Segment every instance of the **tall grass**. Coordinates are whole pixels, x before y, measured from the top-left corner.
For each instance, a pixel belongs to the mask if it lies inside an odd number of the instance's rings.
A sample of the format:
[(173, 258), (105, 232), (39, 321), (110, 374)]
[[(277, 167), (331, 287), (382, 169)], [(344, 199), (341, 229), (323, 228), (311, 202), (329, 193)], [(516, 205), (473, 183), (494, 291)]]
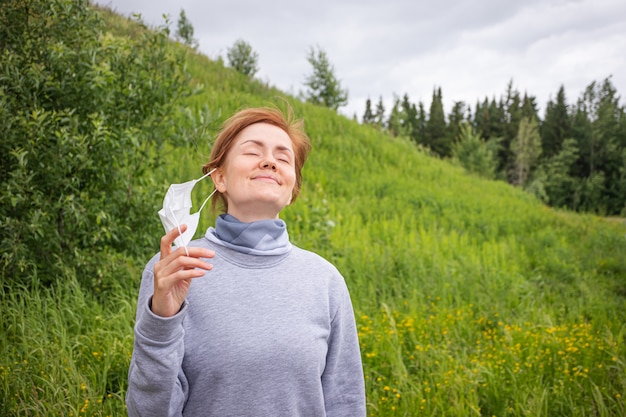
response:
[(51, 288), (14, 288), (0, 292), (0, 301), (2, 305), (2, 340), (0, 344), (0, 370), (2, 377), (0, 381), (0, 416), (79, 416), (84, 415), (117, 416), (126, 414), (123, 400), (126, 388), (126, 376), (132, 348), (132, 329), (135, 306), (133, 291), (119, 287), (115, 294), (117, 298), (107, 307), (96, 301), (79, 286), (75, 278), (69, 278)]
[[(293, 243), (331, 259), (345, 276), (355, 308), (366, 378), (369, 416), (626, 416), (626, 255), (626, 224), (549, 209), (526, 194), (503, 183), (479, 179), (420, 150), (405, 139), (394, 138), (329, 111), (290, 99), (297, 115), (303, 117), (314, 147), (304, 172), (304, 186), (300, 198), (283, 212)], [(144, 259), (134, 259), (125, 267), (105, 266), (119, 275), (120, 288), (113, 289), (105, 303), (84, 292), (72, 276), (53, 288), (4, 288), (0, 293), (2, 319), (0, 349), (0, 414), (9, 416), (62, 415), (125, 415), (123, 399), (131, 347), (136, 291)], [(189, 100), (190, 118), (180, 121), (196, 133), (199, 125), (213, 134), (223, 119), (241, 107), (274, 104), (281, 107), (284, 94), (258, 81), (249, 80), (202, 56), (190, 54), (189, 66), (202, 92)], [(171, 149), (163, 158), (162, 171), (153, 173), (161, 188), (154, 193), (154, 221), (168, 184), (198, 178), (210, 151), (211, 135), (186, 148)], [(213, 187), (205, 180), (194, 189), (194, 205), (197, 209)], [(197, 235), (213, 223), (213, 216), (205, 212)], [(153, 250), (158, 250), (158, 235)]]
[[(323, 109), (303, 109), (315, 147), (305, 171), (305, 185), (300, 199), (283, 213), (293, 241), (302, 246), (320, 253), (335, 263), (347, 279), (356, 309), (367, 381), (369, 415), (616, 416), (625, 414), (624, 292), (626, 281), (626, 227), (599, 218), (551, 210), (526, 194), (503, 183), (478, 179), (443, 161), (432, 158), (404, 140), (394, 139), (336, 116), (326, 115)], [(178, 178), (195, 178), (203, 157), (180, 151), (171, 169)], [(197, 205), (212, 186), (207, 182), (196, 196)]]

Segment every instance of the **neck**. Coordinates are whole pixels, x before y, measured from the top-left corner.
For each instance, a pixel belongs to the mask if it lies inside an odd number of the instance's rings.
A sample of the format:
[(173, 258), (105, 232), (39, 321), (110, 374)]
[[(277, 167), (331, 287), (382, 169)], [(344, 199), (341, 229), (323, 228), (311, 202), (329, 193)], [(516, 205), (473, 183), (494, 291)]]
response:
[(241, 222), (250, 223), (255, 221), (266, 220), (274, 220), (279, 219), (279, 213), (274, 210), (268, 210), (264, 212), (257, 205), (256, 210), (240, 210), (233, 208), (232, 209), (229, 207), (227, 214), (231, 215)]

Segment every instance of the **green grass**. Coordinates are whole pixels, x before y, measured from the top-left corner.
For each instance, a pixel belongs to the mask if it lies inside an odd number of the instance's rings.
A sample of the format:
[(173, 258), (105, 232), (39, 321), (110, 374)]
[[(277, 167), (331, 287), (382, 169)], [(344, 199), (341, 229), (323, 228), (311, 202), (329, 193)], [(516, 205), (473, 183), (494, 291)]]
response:
[(132, 348), (132, 322), (135, 306), (132, 292), (121, 288), (117, 290), (115, 299), (108, 308), (97, 302), (78, 285), (75, 279), (70, 279), (52, 288), (16, 288), (0, 293), (2, 308), (2, 333), (0, 369), (2, 377), (0, 383), (0, 414), (4, 416), (60, 416), (103, 415), (116, 416), (125, 414), (123, 400), (126, 387), (126, 376)]
[[(314, 147), (304, 172), (304, 186), (300, 198), (283, 213), (293, 242), (327, 257), (342, 271), (350, 288), (358, 324), (366, 381), (369, 416), (626, 416), (626, 226), (623, 222), (549, 209), (530, 196), (501, 182), (482, 180), (445, 161), (431, 157), (404, 139), (393, 138), (322, 108), (313, 107), (289, 98), (297, 115), (303, 117)], [(112, 266), (119, 258), (102, 267), (119, 275), (120, 287), (111, 291), (107, 302), (98, 301), (78, 286), (72, 275), (51, 289), (12, 288), (1, 291), (2, 337), (0, 344), (0, 414), (10, 416), (124, 415), (126, 376), (132, 345), (135, 298), (141, 270), (147, 259), (133, 259), (127, 267)], [(274, 104), (282, 107), (284, 94), (260, 82), (249, 80), (202, 56), (191, 54), (188, 61), (195, 80), (205, 88), (189, 101), (192, 129), (201, 117), (212, 135), (223, 119), (241, 107)], [(161, 186), (154, 196), (155, 217), (146, 221), (159, 222), (156, 213), (169, 183), (197, 178), (210, 150), (210, 138), (185, 148), (170, 149), (163, 158), (162, 170), (153, 174)], [(202, 181), (194, 192), (195, 208), (211, 190), (210, 181)], [(197, 235), (212, 223), (213, 215), (204, 214)], [(158, 249), (159, 236), (155, 236), (154, 251)]]

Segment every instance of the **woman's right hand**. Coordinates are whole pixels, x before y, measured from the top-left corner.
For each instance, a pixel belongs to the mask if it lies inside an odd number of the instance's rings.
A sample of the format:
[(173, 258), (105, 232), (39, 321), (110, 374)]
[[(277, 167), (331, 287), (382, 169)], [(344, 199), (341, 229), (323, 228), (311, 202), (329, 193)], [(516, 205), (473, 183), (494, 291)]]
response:
[(160, 260), (154, 265), (154, 291), (151, 308), (154, 313), (162, 317), (170, 317), (178, 313), (188, 293), (192, 279), (204, 276), (207, 271), (212, 269), (213, 265), (199, 258), (214, 258), (214, 252), (208, 249), (196, 247), (187, 247), (188, 255), (184, 247), (180, 247), (173, 251), (172, 244), (177, 237), (187, 229), (187, 225), (181, 225), (180, 231), (176, 228), (172, 229), (161, 238), (160, 249)]

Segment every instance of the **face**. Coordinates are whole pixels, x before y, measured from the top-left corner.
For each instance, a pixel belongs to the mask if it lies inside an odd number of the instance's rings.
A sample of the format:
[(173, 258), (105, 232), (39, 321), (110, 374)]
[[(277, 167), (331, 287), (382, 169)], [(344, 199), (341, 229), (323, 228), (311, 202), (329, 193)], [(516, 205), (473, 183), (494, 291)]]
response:
[(239, 220), (245, 222), (266, 219), (275, 219), (283, 208), (289, 204), (296, 179), (295, 166), (295, 160), (292, 141), (285, 131), (273, 125), (265, 123), (256, 123), (242, 130), (237, 137), (232, 147), (229, 151), (223, 166), (218, 168), (211, 176), (216, 186), (217, 190), (223, 193), (228, 203), (228, 212)]

